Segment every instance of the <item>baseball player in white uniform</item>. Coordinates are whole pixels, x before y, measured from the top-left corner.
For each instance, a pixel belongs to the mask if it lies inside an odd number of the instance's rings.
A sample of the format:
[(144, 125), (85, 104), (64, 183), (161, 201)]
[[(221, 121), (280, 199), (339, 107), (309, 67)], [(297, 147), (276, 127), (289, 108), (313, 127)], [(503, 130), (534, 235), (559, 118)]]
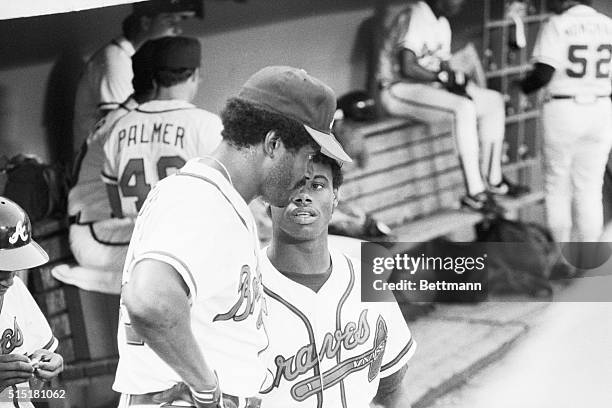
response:
[(502, 176), (501, 161), (505, 124), (505, 107), (502, 95), (495, 91), (478, 87), (466, 79), (463, 73), (451, 70), (448, 62), (451, 57), (451, 28), (447, 17), (455, 15), (461, 8), (464, 0), (426, 0), (412, 4), (398, 14), (388, 30), (379, 55), (378, 81), (381, 92), (380, 96), (383, 106), (392, 115), (407, 116), (428, 122), (449, 120), (453, 122), (457, 148), (468, 194), (462, 199), (462, 204), (476, 210), (499, 210), (491, 193), (500, 195), (525, 193), (524, 189), (511, 183)]
[(115, 122), (104, 145), (105, 160), (102, 171), (102, 178), (108, 185), (109, 198), (113, 212), (118, 217), (135, 217), (152, 187), (159, 181), (182, 167), (188, 159), (209, 154), (216, 148), (221, 139), (222, 122), (217, 115), (196, 107), (189, 102), (195, 97), (199, 82), (199, 69), (201, 57), (201, 47), (198, 39), (183, 37), (165, 37), (155, 41), (155, 48), (153, 54), (153, 75), (157, 88), (155, 99), (142, 104)]
[[(96, 129), (84, 142), (76, 162), (75, 171), (78, 175), (76, 185), (69, 191), (68, 202), (68, 214), (71, 225), (69, 231), (71, 250), (79, 265), (88, 268), (96, 273), (106, 275), (113, 272), (117, 277), (116, 291), (118, 295), (120, 288), (121, 274), (129, 241), (134, 227), (133, 218), (113, 218), (105, 186), (100, 176), (105, 157), (103, 147), (116, 121), (135, 108), (138, 104), (151, 99), (154, 95), (155, 88), (153, 82), (152, 61), (155, 39), (142, 45), (133, 57), (134, 77), (132, 81), (134, 86), (134, 93), (116, 109), (110, 112), (96, 124)], [(73, 283), (79, 287), (80, 270), (75, 270)]]
[[(320, 155), (314, 157), (313, 176), (305, 180), (294, 193), (291, 203), (285, 208), (271, 207), (273, 227), (272, 242), (262, 253), (264, 257), (262, 272), (269, 316), (266, 325), (271, 344), (266, 351), (269, 375), (262, 391), (262, 407), (369, 407), (371, 402), (384, 406), (401, 392), (397, 387), (403, 377), (406, 365), (416, 349), (416, 345), (396, 302), (367, 303), (361, 301), (361, 286), (360, 261), (328, 248), (327, 228), (337, 201), (337, 193), (342, 180), (340, 168), (333, 160)], [(379, 394), (379, 382), (384, 383)]]
[(49, 258), (45, 252), (32, 238), (32, 232), (29, 217), (20, 206), (8, 199), (0, 196), (0, 328), (2, 335), (0, 339), (0, 407), (9, 408), (33, 408), (30, 398), (36, 398), (36, 394), (32, 394), (28, 381), (36, 378), (48, 380), (57, 376), (63, 369), (63, 358), (55, 352), (59, 342), (54, 336), (43, 314), (21, 279), (15, 276), (16, 271), (32, 268), (46, 263)]
[(555, 13), (543, 26), (538, 36), (533, 52), (534, 69), (520, 84), (526, 93), (546, 86), (547, 101), (544, 105), (542, 114), (544, 135), (544, 172), (546, 199), (547, 220), (554, 237), (559, 242), (578, 241), (598, 241), (603, 227), (602, 188), (604, 172), (612, 142), (611, 70), (612, 50), (612, 20), (590, 7), (591, 0), (556, 0), (549, 4)]
[(265, 368), (260, 357), (269, 342), (265, 327), (266, 304), (262, 286), (259, 245), (255, 224), (247, 203), (259, 194), (276, 206), (287, 206), (292, 191), (312, 170), (310, 159), (318, 150), (341, 161), (351, 161), (330, 132), (336, 104), (335, 96), (330, 88), (304, 71), (289, 67), (267, 67), (254, 74), (243, 86), (237, 96), (229, 100), (223, 113), (223, 140), (213, 155), (191, 160), (175, 174), (160, 181), (148, 196), (137, 218), (125, 265), (118, 339), (120, 358), (113, 388), (122, 394), (120, 406), (158, 407), (160, 403), (186, 401), (197, 407), (258, 407), (257, 394), (265, 377)]
[(103, 117), (105, 113), (116, 108), (133, 93), (132, 82), (133, 74), (131, 58), (138, 48), (148, 40), (165, 36), (181, 34), (180, 22), (184, 19), (195, 15), (202, 16), (202, 0), (153, 0), (134, 4), (134, 10), (123, 22), (122, 27), (123, 35), (113, 40), (102, 48), (94, 53), (86, 63), (79, 81), (75, 98), (73, 131), (74, 137), (74, 145), (77, 149), (92, 131), (97, 121)]

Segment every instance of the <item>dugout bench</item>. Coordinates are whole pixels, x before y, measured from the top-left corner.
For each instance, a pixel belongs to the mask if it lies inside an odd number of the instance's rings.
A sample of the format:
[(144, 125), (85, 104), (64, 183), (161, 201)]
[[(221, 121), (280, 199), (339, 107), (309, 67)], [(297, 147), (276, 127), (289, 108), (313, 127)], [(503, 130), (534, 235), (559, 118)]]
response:
[[(415, 122), (409, 119), (385, 117), (371, 122), (346, 122), (354, 136), (364, 138), (364, 148), (370, 157), (363, 169), (353, 164), (345, 168), (345, 181), (341, 188), (340, 199), (349, 201), (391, 227), (396, 241), (402, 243), (393, 248), (393, 252), (402, 252), (412, 247), (411, 243), (424, 242), (442, 236), (455, 237), (459, 240), (471, 239), (472, 227), (484, 219), (483, 214), (460, 208), (460, 199), (465, 193), (465, 185), (456, 150), (451, 122), (428, 124)], [(497, 201), (506, 209), (508, 218), (535, 219), (541, 218), (543, 194), (541, 172), (525, 171), (525, 162), (518, 165), (504, 165), (504, 172), (513, 179), (530, 186), (533, 192), (516, 199), (502, 198)]]

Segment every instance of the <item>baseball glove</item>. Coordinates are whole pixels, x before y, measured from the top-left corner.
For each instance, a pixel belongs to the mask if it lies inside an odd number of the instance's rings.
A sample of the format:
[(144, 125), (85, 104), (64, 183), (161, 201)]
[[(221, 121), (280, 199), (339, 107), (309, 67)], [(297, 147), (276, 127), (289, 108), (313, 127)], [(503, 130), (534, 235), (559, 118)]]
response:
[(450, 69), (443, 69), (438, 72), (437, 77), (438, 81), (443, 85), (445, 89), (454, 94), (471, 99), (472, 99), (467, 92), (466, 89), (468, 82), (466, 75), (462, 72), (458, 71), (454, 71)]

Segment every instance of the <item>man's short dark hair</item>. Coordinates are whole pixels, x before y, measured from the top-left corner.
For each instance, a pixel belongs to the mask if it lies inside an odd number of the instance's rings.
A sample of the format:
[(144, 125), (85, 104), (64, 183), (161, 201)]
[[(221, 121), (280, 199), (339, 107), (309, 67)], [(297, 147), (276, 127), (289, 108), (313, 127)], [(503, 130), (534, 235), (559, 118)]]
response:
[(180, 69), (154, 69), (153, 76), (156, 82), (159, 86), (166, 87), (170, 87), (187, 81), (194, 73), (196, 69), (190, 68), (182, 68)]
[(125, 18), (122, 23), (122, 33), (125, 38), (129, 40), (133, 40), (141, 31), (141, 17), (134, 14), (131, 14)]
[(332, 172), (332, 181), (334, 189), (339, 189), (343, 182), (343, 175), (341, 167), (337, 161), (327, 156), (320, 152), (318, 152), (312, 159), (314, 163), (320, 163), (324, 165), (330, 165)]
[(242, 148), (256, 145), (263, 142), (268, 132), (272, 130), (276, 132), (287, 149), (294, 152), (308, 145), (318, 148), (318, 144), (312, 139), (303, 126), (298, 122), (282, 115), (261, 108), (256, 105), (237, 98), (230, 98), (227, 103), (221, 115), (224, 128), (222, 134), (223, 139), (235, 147)]

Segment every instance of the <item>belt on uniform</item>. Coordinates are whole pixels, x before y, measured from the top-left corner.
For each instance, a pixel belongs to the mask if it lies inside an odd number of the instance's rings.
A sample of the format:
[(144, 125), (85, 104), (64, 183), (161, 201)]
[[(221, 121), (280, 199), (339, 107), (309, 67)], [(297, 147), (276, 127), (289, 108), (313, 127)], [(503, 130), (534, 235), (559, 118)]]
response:
[[(155, 397), (159, 396), (165, 391), (160, 391), (146, 394), (128, 395), (128, 406), (137, 405), (158, 405), (160, 404)], [(234, 403), (236, 407), (241, 408), (260, 408), (261, 401), (259, 398), (251, 397), (250, 398), (238, 397), (226, 394), (223, 394), (223, 400), (230, 400)], [(167, 405), (171, 407), (173, 405)]]

